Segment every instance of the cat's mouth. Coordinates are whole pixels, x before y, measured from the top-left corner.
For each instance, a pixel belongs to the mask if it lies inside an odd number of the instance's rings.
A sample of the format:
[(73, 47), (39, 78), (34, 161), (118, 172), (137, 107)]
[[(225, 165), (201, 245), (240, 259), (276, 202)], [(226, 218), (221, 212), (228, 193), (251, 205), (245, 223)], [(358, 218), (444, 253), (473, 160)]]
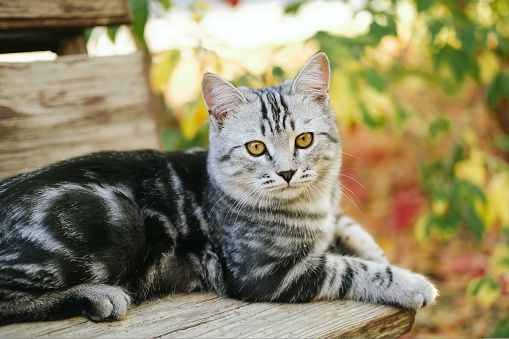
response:
[(285, 196), (289, 194), (293, 197), (299, 194), (304, 190), (306, 186), (304, 183), (294, 182), (289, 182), (291, 183), (287, 183), (271, 186), (273, 187), (267, 188), (270, 192), (272, 194), (278, 194), (285, 195)]

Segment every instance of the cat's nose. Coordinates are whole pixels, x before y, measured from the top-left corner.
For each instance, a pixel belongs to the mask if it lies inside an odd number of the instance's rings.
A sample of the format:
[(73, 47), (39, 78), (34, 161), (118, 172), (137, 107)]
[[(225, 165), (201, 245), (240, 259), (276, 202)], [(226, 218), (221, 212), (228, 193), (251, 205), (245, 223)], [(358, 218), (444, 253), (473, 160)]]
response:
[(292, 178), (296, 171), (292, 170), (288, 170), (290, 171), (283, 171), (278, 173), (279, 176), (283, 177), (284, 180), (288, 183), (290, 182)]

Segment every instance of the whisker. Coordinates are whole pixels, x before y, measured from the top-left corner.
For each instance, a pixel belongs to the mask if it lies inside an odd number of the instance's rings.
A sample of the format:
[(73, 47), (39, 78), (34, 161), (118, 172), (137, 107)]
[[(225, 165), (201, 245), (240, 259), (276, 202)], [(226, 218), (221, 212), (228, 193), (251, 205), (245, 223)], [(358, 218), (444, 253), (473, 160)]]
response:
[[(336, 181), (332, 181), (330, 182), (326, 180), (317, 179), (317, 181), (321, 182), (321, 183), (329, 185), (331, 188), (335, 189), (339, 189), (342, 194), (352, 203), (361, 214), (363, 214), (362, 210), (359, 208), (355, 202), (350, 194), (347, 192), (350, 192), (356, 199), (360, 201), (356, 196), (354, 192), (353, 192), (347, 187)], [(347, 191), (346, 193), (343, 189), (343, 188)]]
[(350, 179), (354, 181), (358, 184), (365, 190), (367, 190), (364, 185), (363, 185), (357, 180), (352, 177), (345, 174), (340, 173), (340, 176), (342, 176)]
[(365, 162), (366, 161), (362, 159), (349, 153), (342, 151), (342, 154), (344, 154), (356, 159), (363, 162), (364, 164)]

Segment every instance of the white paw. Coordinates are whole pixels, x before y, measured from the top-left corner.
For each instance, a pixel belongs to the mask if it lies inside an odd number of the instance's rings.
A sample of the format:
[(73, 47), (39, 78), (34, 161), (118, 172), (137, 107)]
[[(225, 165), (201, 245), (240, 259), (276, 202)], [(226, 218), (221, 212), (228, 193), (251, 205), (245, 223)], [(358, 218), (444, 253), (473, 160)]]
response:
[(85, 315), (90, 319), (97, 322), (99, 321), (112, 320), (120, 320), (126, 316), (128, 307), (130, 304), (130, 297), (121, 289), (117, 287), (106, 285), (99, 285), (92, 288), (88, 291), (87, 299), (90, 301), (90, 306), (86, 308)]
[(395, 274), (394, 279), (397, 283), (395, 287), (396, 289), (389, 299), (389, 301), (404, 308), (415, 309), (427, 306), (433, 304), (438, 294), (437, 288), (423, 276), (406, 270), (396, 268), (392, 267)]

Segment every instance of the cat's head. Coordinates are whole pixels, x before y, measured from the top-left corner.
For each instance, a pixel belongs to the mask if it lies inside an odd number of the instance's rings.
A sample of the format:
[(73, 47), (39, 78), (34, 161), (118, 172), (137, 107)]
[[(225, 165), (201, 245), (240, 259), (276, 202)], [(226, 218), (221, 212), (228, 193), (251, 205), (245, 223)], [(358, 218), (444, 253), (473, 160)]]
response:
[(202, 93), (209, 112), (210, 122), (210, 144), (208, 170), (213, 180), (228, 194), (238, 200), (244, 199), (248, 205), (270, 204), (277, 200), (292, 200), (303, 198), (311, 199), (328, 194), (336, 181), (341, 163), (341, 146), (334, 113), (329, 103), (329, 85), (330, 71), (329, 62), (325, 53), (316, 53), (304, 66), (295, 79), (286, 81), (281, 85), (255, 89), (243, 87), (237, 88), (219, 76), (212, 74), (205, 75), (202, 82)]

